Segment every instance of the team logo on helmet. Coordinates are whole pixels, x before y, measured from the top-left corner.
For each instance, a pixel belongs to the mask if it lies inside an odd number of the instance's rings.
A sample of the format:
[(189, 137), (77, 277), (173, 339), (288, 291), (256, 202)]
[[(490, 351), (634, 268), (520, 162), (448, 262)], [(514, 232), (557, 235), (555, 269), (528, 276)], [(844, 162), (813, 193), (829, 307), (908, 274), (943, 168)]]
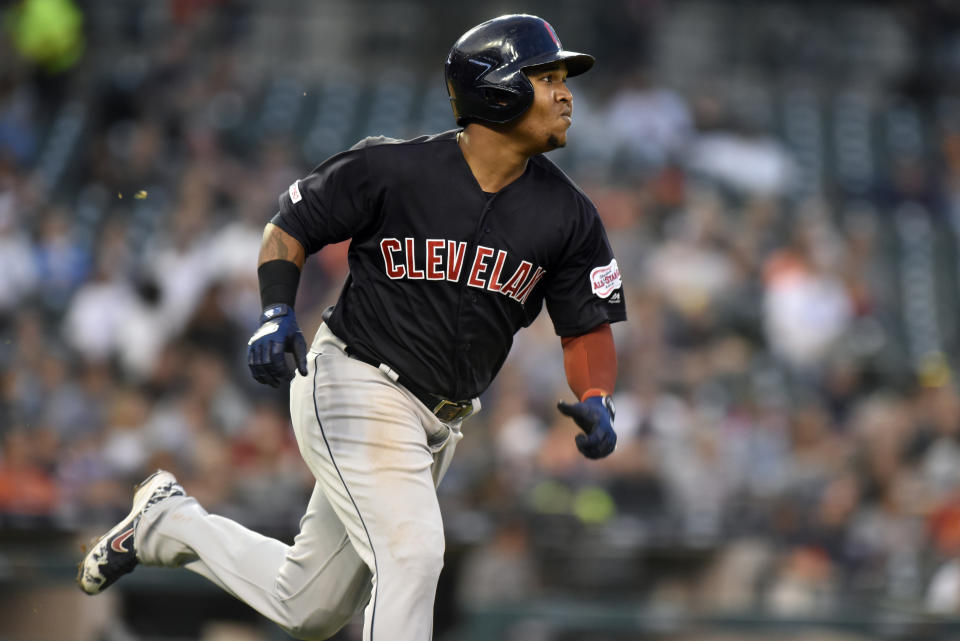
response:
[(555, 31), (552, 26), (547, 21), (542, 21), (547, 30), (548, 34), (559, 49), (562, 49), (562, 46)]

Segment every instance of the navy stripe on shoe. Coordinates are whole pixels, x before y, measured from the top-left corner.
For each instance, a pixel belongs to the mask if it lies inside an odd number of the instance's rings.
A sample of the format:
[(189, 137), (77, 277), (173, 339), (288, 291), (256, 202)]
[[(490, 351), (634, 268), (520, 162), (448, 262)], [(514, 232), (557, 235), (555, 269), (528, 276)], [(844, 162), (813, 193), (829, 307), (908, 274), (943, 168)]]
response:
[[(379, 586), (379, 577), (376, 553), (369, 532), (358, 507), (334, 459), (333, 453), (322, 426), (317, 405), (316, 391), (317, 364), (320, 354), (315, 357), (314, 366), (315, 364), (314, 378), (313, 382), (314, 386), (313, 398), (315, 410), (315, 416), (332, 463), (354, 507), (366, 535), (373, 555), (374, 563), (374, 574), (377, 578)], [(373, 589), (373, 600), (371, 617), (369, 641), (373, 641), (374, 624), (375, 620), (377, 595), (378, 589)]]

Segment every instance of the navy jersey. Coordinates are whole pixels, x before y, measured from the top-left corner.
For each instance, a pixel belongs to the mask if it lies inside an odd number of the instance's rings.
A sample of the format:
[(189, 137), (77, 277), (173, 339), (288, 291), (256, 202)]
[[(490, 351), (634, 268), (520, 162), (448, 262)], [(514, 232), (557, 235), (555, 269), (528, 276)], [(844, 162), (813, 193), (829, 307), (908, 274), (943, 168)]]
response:
[(425, 390), (451, 399), (470, 399), (486, 389), (502, 365), (512, 345), (513, 335), (534, 320), (545, 302), (557, 335), (574, 337), (602, 324), (626, 319), (620, 273), (594, 205), (560, 169), (541, 155), (531, 157), (522, 176), (495, 194), (482, 192), (456, 141), (457, 130), (406, 141), (372, 137), (326, 161), (280, 196), (280, 211), (271, 221), (300, 242), (308, 255), (331, 243), (352, 239), (348, 253), (350, 273), (327, 325), (355, 351), (380, 360)]

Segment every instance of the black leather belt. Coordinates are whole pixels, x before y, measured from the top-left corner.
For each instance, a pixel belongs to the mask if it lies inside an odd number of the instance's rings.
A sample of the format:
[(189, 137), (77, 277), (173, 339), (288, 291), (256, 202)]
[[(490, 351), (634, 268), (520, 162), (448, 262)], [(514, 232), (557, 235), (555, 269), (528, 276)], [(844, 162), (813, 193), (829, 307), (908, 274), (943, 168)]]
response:
[[(396, 382), (406, 388), (440, 420), (444, 422), (449, 422), (468, 417), (473, 411), (473, 401), (453, 401), (438, 395), (424, 391), (408, 381), (406, 377), (398, 376)], [(382, 370), (381, 364), (391, 371), (395, 371), (376, 359), (358, 352), (347, 345), (344, 350), (348, 356)]]

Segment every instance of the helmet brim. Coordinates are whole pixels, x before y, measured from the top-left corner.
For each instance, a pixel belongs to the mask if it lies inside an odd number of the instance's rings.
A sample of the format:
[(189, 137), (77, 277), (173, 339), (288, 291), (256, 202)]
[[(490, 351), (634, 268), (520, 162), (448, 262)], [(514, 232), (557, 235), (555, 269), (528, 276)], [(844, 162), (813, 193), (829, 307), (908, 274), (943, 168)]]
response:
[(592, 55), (563, 50), (554, 52), (551, 52), (531, 59), (524, 64), (522, 68), (525, 71), (535, 67), (547, 66), (557, 62), (564, 62), (568, 71), (567, 77), (573, 77), (584, 73), (588, 71), (594, 66), (595, 59)]

